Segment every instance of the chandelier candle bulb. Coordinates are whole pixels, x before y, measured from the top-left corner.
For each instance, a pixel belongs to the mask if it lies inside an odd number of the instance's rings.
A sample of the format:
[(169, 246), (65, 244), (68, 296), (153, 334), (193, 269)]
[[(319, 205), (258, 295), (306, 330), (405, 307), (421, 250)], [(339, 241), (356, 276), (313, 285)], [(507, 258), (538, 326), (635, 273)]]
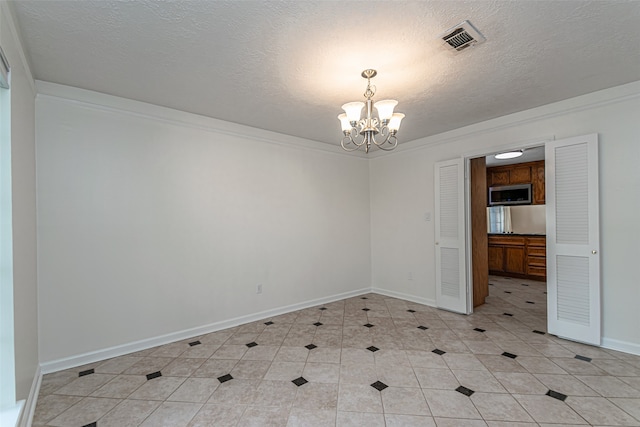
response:
[(400, 113), (394, 113), (391, 118), (388, 125), (390, 131), (395, 132), (399, 129), (401, 121), (405, 116), (404, 114)]
[(341, 113), (343, 114), (338, 115), (338, 119), (340, 120), (343, 132), (349, 133), (352, 127), (345, 113)]
[(395, 106), (397, 106), (398, 102), (394, 100), (383, 100), (375, 103), (374, 106), (377, 109), (379, 118), (382, 121), (387, 121), (391, 119)]
[[(385, 151), (390, 151), (397, 147), (398, 141), (396, 137), (401, 121), (406, 115), (393, 112), (395, 107), (399, 103), (395, 100), (381, 100), (374, 104), (373, 97), (377, 88), (371, 85), (371, 79), (377, 75), (377, 70), (367, 69), (362, 72), (361, 76), (367, 79), (367, 86), (364, 95), (366, 99), (366, 117), (361, 118), (362, 110), (365, 105), (363, 102), (350, 102), (343, 105), (345, 113), (338, 116), (344, 136), (341, 141), (342, 148), (346, 151), (355, 151), (363, 146), (367, 154), (372, 144)], [(373, 108), (377, 109), (377, 117), (374, 116)]]
[(365, 104), (362, 102), (351, 102), (343, 105), (342, 107), (346, 113), (349, 120), (349, 122), (356, 123), (360, 120), (361, 112)]

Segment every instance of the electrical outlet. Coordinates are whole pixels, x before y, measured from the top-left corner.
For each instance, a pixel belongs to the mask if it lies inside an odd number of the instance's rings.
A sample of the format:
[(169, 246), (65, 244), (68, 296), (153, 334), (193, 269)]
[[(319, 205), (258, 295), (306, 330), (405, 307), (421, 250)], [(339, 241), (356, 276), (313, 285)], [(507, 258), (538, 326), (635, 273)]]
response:
[(262, 284), (258, 284), (256, 287), (256, 294), (261, 294), (263, 290), (263, 286)]
[(431, 212), (428, 212), (424, 213), (424, 221), (427, 222), (431, 221)]
[(408, 280), (412, 281), (413, 279), (413, 272), (409, 271), (411, 272), (408, 272)]

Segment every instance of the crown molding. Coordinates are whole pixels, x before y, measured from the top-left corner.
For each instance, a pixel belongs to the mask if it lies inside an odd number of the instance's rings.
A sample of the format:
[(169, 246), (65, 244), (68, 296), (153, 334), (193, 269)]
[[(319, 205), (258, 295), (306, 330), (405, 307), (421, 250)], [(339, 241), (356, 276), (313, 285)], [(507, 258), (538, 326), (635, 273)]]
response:
[(222, 134), (250, 139), (276, 145), (292, 148), (315, 151), (356, 158), (367, 159), (364, 153), (349, 153), (336, 146), (312, 140), (287, 135), (239, 124), (151, 104), (60, 84), (36, 80), (37, 98), (51, 97), (88, 108), (120, 114), (132, 115), (149, 120)]
[(374, 152), (369, 158), (375, 158), (394, 155), (433, 147), (443, 144), (450, 143), (472, 135), (481, 135), (528, 124), (546, 119), (579, 112), (640, 98), (640, 81), (634, 82), (602, 90), (515, 113), (460, 128), (439, 134), (399, 144), (393, 152)]
[[(25, 51), (18, 25), (16, 24), (16, 20), (12, 5), (7, 1), (0, 1), (0, 14), (6, 16), (10, 32), (15, 43), (20, 63), (25, 70), (26, 76), (33, 94), (37, 94), (35, 83), (29, 62), (25, 54)], [(5, 51), (7, 55), (9, 54)]]
[(605, 106), (634, 99), (640, 98), (640, 81), (630, 83), (553, 103), (489, 120), (439, 134), (399, 144), (393, 152), (375, 151), (368, 154), (359, 151), (345, 152), (341, 147), (316, 141), (273, 132), (160, 106), (69, 86), (36, 80), (35, 85), (38, 97), (53, 97), (92, 108), (110, 112), (123, 113), (161, 122), (235, 136), (244, 137), (272, 144), (294, 148), (317, 151), (366, 160), (424, 149), (456, 141), (472, 135), (482, 135), (527, 124), (546, 119)]

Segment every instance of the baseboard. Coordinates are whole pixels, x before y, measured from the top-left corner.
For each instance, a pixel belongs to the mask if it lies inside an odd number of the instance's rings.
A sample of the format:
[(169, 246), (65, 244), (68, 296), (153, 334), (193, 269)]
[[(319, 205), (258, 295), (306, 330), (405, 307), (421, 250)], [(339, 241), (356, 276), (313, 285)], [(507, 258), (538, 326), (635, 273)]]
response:
[(185, 330), (99, 350), (42, 363), (40, 366), (42, 374), (47, 374), (92, 363), (170, 343), (214, 332), (252, 322), (327, 303), (372, 292), (371, 287), (334, 295), (320, 298), (256, 313)]
[(636, 355), (640, 355), (640, 344), (603, 337), (601, 346), (608, 349), (619, 351)]
[(32, 423), (34, 415), (40, 388), (42, 379), (42, 373), (41, 368), (39, 365), (36, 369), (34, 377), (30, 391), (28, 396), (26, 400), (19, 420), (16, 426), (23, 427), (30, 427)]
[(371, 292), (387, 296), (401, 299), (425, 305), (432, 307), (436, 307), (436, 301), (434, 300), (416, 296), (399, 292), (393, 291), (388, 290), (380, 288), (372, 288)]

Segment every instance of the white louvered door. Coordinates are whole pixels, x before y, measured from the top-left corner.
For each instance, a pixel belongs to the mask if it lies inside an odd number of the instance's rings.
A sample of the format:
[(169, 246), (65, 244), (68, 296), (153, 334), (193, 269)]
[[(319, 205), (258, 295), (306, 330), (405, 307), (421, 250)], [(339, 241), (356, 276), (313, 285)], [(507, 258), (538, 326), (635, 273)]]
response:
[(601, 344), (600, 282), (598, 168), (598, 134), (594, 134), (546, 143), (545, 152), (546, 186), (548, 314), (548, 332), (561, 337), (596, 345)]
[(449, 161), (436, 163), (435, 168), (435, 229), (436, 283), (436, 304), (440, 308), (460, 313), (468, 313), (466, 293), (466, 275), (464, 209), (464, 172), (462, 158)]

